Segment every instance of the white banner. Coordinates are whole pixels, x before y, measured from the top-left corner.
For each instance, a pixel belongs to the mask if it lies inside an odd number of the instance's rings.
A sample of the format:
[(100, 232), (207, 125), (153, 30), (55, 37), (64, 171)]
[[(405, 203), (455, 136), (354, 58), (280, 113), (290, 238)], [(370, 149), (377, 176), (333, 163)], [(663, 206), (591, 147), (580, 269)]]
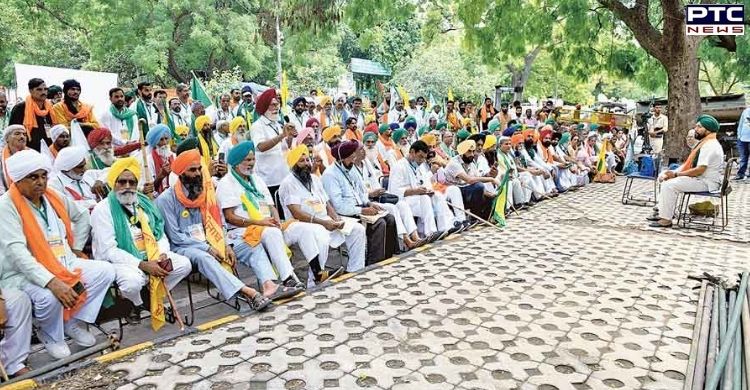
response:
[(22, 64), (16, 63), (15, 67), (17, 88), (16, 93), (19, 98), (25, 99), (28, 94), (28, 81), (33, 78), (39, 78), (43, 79), (48, 87), (55, 85), (62, 87), (63, 81), (70, 79), (76, 79), (81, 85), (81, 93), (80, 100), (93, 106), (97, 120), (110, 106), (108, 91), (118, 85), (118, 75), (115, 73), (111, 73), (88, 71)]

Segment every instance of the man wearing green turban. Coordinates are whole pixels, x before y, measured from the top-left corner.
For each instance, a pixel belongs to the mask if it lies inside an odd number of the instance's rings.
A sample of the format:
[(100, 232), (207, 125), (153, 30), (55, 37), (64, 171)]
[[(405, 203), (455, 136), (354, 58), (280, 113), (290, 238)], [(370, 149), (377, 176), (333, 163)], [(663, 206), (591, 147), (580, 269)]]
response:
[(460, 143), (467, 139), (468, 139), (471, 134), (470, 132), (464, 129), (461, 129), (456, 133), (457, 143)]
[(441, 131), (443, 131), (447, 129), (447, 125), (448, 125), (446, 121), (441, 121), (437, 123), (436, 130)]
[(696, 120), (694, 130), (695, 138), (700, 141), (692, 150), (682, 166), (673, 171), (666, 171), (657, 179), (662, 182), (658, 202), (658, 213), (646, 219), (652, 222), (649, 226), (663, 228), (672, 226), (672, 220), (677, 200), (686, 192), (719, 192), (723, 181), (723, 174), (724, 154), (723, 149), (717, 139), (716, 133), (719, 129), (719, 123), (715, 118), (709, 115), (700, 115)]

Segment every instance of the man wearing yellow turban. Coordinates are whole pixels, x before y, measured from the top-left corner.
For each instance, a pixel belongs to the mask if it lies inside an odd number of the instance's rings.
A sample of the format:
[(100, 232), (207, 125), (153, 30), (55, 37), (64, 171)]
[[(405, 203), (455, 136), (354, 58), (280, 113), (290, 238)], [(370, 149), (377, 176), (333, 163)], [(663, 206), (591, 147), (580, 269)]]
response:
[(310, 230), (316, 244), (315, 248), (308, 248), (308, 252), (305, 256), (309, 264), (308, 286), (320, 283), (341, 273), (344, 269), (338, 269), (332, 272), (327, 271), (325, 267), (330, 246), (336, 248), (345, 243), (349, 252), (347, 270), (351, 272), (356, 271), (364, 267), (366, 238), (365, 229), (361, 224), (348, 222), (346, 224), (333, 208), (320, 180), (317, 176), (311, 174), (311, 162), (305, 145), (300, 145), (290, 151), (287, 157), (287, 161), (292, 173), (282, 181), (279, 191), (280, 206), (284, 208), (284, 214), (300, 221), (308, 222), (315, 227)]
[(247, 127), (245, 119), (240, 116), (236, 116), (229, 124), (229, 132), (230, 136), (221, 143), (219, 149), (219, 153), (222, 153), (226, 156), (231, 148), (240, 142), (246, 140), (246, 131)]
[(331, 148), (341, 142), (342, 129), (337, 124), (324, 129), (322, 133), (322, 142), (315, 147), (315, 151), (321, 158), (326, 168), (334, 164), (335, 160), (331, 153)]
[[(130, 321), (139, 323), (142, 307), (141, 290), (151, 278), (149, 286), (151, 294), (152, 325), (156, 331), (164, 322), (163, 310), (164, 288), (171, 289), (192, 271), (191, 262), (185, 257), (170, 251), (170, 244), (164, 232), (163, 216), (147, 196), (137, 191), (141, 170), (141, 166), (136, 158), (130, 157), (118, 160), (111, 166), (107, 175), (107, 183), (112, 189), (108, 196), (96, 205), (91, 215), (92, 227), (92, 249), (95, 257), (112, 263), (115, 269), (115, 279), (123, 296), (134, 303), (134, 309), (129, 316)], [(163, 307), (160, 315), (156, 307)]]
[(457, 149), (458, 155), (451, 159), (445, 169), (446, 178), (449, 183), (458, 187), (461, 191), (464, 204), (468, 210), (484, 219), (489, 219), (492, 206), (493, 199), (485, 197), (485, 190), (484, 183), (500, 184), (497, 178), (482, 176), (476, 164), (477, 146), (474, 140), (469, 139), (458, 144)]

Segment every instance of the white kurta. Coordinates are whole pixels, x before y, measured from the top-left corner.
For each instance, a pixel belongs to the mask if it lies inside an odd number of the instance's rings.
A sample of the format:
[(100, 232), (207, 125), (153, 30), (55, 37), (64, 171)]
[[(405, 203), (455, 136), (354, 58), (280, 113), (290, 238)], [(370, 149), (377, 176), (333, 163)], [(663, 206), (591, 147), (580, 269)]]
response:
[(287, 143), (283, 140), (270, 149), (262, 152), (258, 149), (258, 145), (265, 141), (276, 137), (281, 133), (282, 129), (279, 123), (271, 121), (268, 117), (262, 116), (252, 124), (251, 128), (252, 140), (256, 146), (256, 167), (257, 175), (261, 177), (268, 186), (278, 186), (285, 177), (290, 173), (286, 163), (285, 154), (288, 150)]
[(93, 194), (92, 189), (94, 182), (93, 178), (85, 176), (80, 180), (74, 180), (63, 173), (58, 173), (49, 180), (48, 184), (70, 199), (82, 210), (91, 210), (97, 204), (96, 196)]

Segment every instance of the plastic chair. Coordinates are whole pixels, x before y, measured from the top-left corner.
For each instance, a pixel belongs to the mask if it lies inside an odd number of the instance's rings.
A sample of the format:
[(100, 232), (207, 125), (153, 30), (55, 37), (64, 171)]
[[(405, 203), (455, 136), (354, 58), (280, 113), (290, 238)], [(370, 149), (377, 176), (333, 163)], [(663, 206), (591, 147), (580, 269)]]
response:
[[(621, 199), (622, 204), (626, 205), (631, 204), (637, 204), (643, 206), (655, 206), (657, 202), (658, 197), (659, 183), (657, 179), (661, 169), (661, 155), (658, 154), (654, 155), (649, 155), (653, 158), (654, 166), (653, 175), (644, 175), (639, 172), (627, 175)], [(648, 180), (653, 182), (653, 197), (650, 196), (646, 198), (634, 196), (631, 193), (633, 183), (635, 179), (640, 180)]]
[[(686, 192), (682, 194), (681, 200), (678, 206), (677, 218), (677, 226), (688, 229), (703, 229), (715, 232), (721, 232), (725, 229), (729, 222), (729, 213), (728, 196), (732, 191), (730, 180), (732, 168), (737, 162), (737, 158), (733, 158), (726, 162), (723, 180), (719, 192), (702, 191), (696, 192)], [(692, 196), (698, 196), (718, 199), (720, 207), (719, 210), (720, 217), (714, 216), (710, 217), (711, 223), (701, 221), (696, 217), (690, 214), (688, 207)], [(716, 224), (719, 219), (720, 225)]]

